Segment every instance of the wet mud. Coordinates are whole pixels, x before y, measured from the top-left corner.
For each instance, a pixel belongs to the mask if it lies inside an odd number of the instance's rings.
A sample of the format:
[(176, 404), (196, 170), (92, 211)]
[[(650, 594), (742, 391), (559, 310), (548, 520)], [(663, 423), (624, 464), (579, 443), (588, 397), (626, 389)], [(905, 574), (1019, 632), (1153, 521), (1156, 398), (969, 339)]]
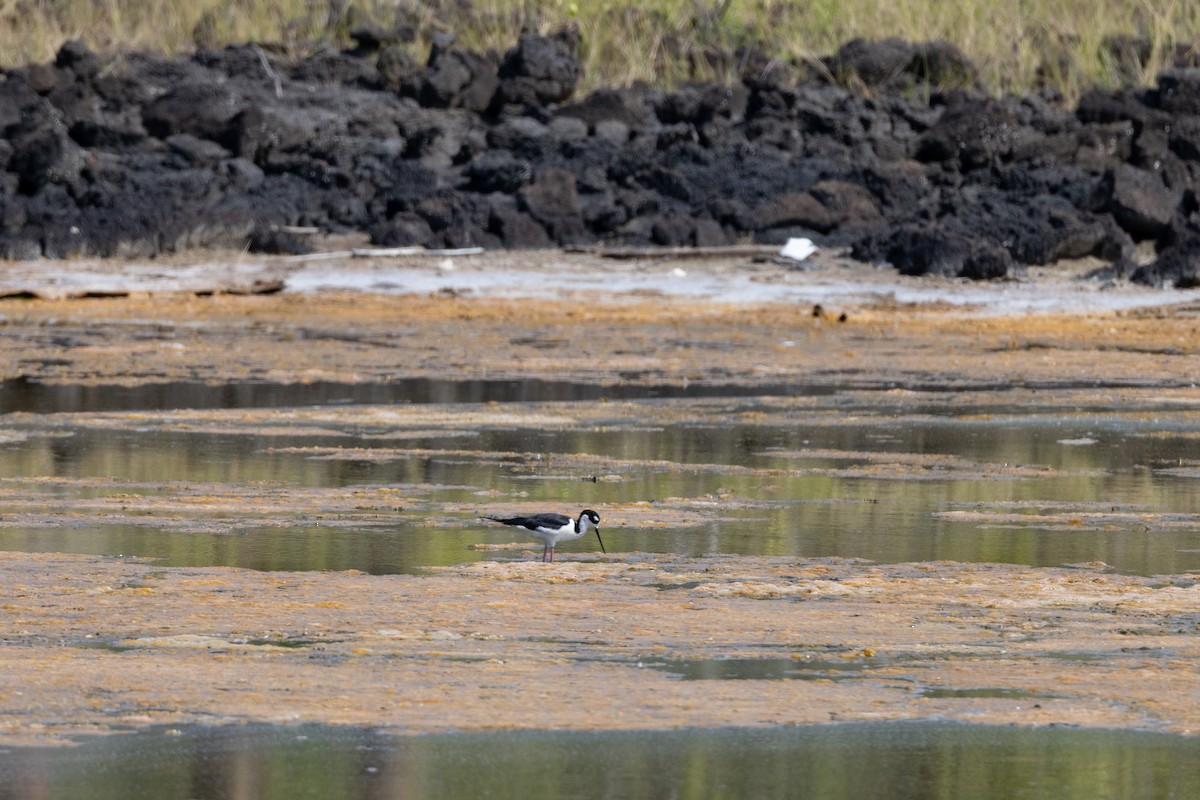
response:
[[(598, 506), (606, 530), (624, 531), (625, 546), (607, 555), (565, 547), (557, 564), (539, 564), (540, 545), (479, 539), (471, 563), (427, 567), (421, 575), (274, 571), (158, 564), (133, 558), (61, 553), (0, 553), (0, 743), (63, 742), (75, 734), (201, 722), (321, 722), (412, 732), (506, 729), (648, 729), (936, 718), (1001, 724), (1098, 726), (1195, 733), (1200, 709), (1179, 699), (1199, 694), (1200, 598), (1193, 574), (1127, 576), (1091, 560), (1060, 568), (949, 562), (874, 564), (862, 559), (646, 553), (636, 548), (637, 531), (707, 525), (776, 501), (748, 491), (715, 491)], [(837, 297), (823, 307), (633, 293), (604, 299), (564, 291), (553, 300), (446, 293), (402, 295), (340, 291), (259, 296), (149, 292), (116, 299), (10, 300), (0, 305), (3, 378), (72, 386), (324, 381), (371, 384), (401, 378), (570, 380), (602, 386), (720, 383), (764, 388), (759, 397), (341, 406), (5, 414), (3, 445), (94, 430), (111, 435), (251, 436), (262, 451), (320, 462), (494, 461), (515, 475), (619, 485), (655, 472), (726, 475), (768, 481), (808, 476), (916, 482), (961, 479), (989, 482), (1090, 479), (1092, 468), (903, 450), (887, 452), (819, 445), (770, 450), (770, 462), (737, 466), (700, 460), (481, 446), (480, 432), (652, 430), (671, 423), (714, 428), (782, 416), (813, 426), (866, 425), (886, 432), (942, 415), (1014, 426), (1036, 411), (1129, 422), (1131, 437), (1158, 414), (1187, 429), (1200, 413), (1196, 308), (1185, 301), (1168, 306), (1005, 315), (957, 304)], [(115, 524), (217, 537), (246, 526), (383, 527), (405, 514), (435, 531), (472, 525), (478, 514), (542, 510), (517, 495), (482, 491), (468, 500), (444, 484), (396, 481), (334, 488), (230, 477), (199, 481), (52, 473), (0, 478), (0, 529), (65, 528)], [(1162, 531), (1195, 528), (1197, 515), (1148, 507), (963, 497), (938, 513), (984, 527)], [(1180, 458), (1137, 465), (1147, 477), (1194, 478), (1198, 464)], [(832, 396), (781, 392), (788, 385), (836, 387)], [(1064, 429), (1061, 448), (1090, 447), (1088, 437)]]
[(558, 564), (492, 561), (433, 570), (431, 576), (371, 576), (358, 573), (271, 573), (226, 569), (167, 569), (125, 560), (78, 556), (1, 554), (5, 595), (0, 649), (0, 737), (7, 743), (45, 741), (82, 733), (162, 724), (314, 721), (413, 732), (507, 728), (624, 729), (938, 718), (1003, 724), (1126, 727), (1193, 733), (1200, 724), (1196, 706), (1177, 700), (1200, 691), (1196, 670), (1200, 605), (1191, 582), (1099, 574), (1093, 571), (934, 563), (879, 566), (842, 560), (740, 557), (582, 556)]

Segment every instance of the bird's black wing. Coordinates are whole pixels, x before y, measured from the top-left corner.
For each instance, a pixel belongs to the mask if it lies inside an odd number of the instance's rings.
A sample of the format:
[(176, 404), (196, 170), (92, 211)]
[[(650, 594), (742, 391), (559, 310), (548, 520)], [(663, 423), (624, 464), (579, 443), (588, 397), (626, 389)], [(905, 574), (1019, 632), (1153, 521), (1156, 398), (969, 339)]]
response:
[(507, 518), (487, 517), (487, 519), (512, 526), (524, 527), (530, 530), (551, 529), (557, 529), (574, 523), (572, 519), (561, 514), (553, 513), (543, 513), (527, 517), (513, 517)]
[(541, 513), (523, 519), (519, 524), (531, 530), (546, 529), (557, 529), (567, 525), (573, 524), (573, 520), (569, 517), (556, 513)]

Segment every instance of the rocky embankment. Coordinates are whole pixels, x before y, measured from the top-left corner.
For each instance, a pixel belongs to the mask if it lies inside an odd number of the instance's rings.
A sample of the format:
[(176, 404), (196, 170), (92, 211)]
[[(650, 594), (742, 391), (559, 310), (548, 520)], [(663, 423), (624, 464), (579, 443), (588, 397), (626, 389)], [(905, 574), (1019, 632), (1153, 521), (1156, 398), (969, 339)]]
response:
[(1113, 273), (1151, 284), (1188, 286), (1200, 283), (1200, 70), (1185, 60), (1158, 76), (1156, 87), (1090, 92), (1069, 109), (1047, 94), (997, 99), (982, 91), (970, 62), (949, 43), (851, 42), (800, 77), (747, 50), (736, 54), (743, 78), (739, 84), (691, 86), (672, 91), (635, 87), (577, 95), (579, 68), (573, 36), (526, 35), (504, 56), (468, 52), (446, 38), (436, 43), (426, 64), (413, 64), (390, 34), (360, 30), (355, 49), (291, 60), (267, 45), (236, 46), (172, 60), (134, 53), (102, 57), (73, 42), (63, 46), (54, 62), (7, 71), (0, 89), (0, 257), (144, 256), (191, 247), (237, 244), (278, 252), (305, 248), (294, 228), (366, 232), (380, 245), (529, 248), (579, 244), (717, 246), (744, 241), (779, 243), (795, 235), (849, 248), (857, 259), (890, 263), (903, 272), (998, 278), (1059, 259), (1094, 255), (1113, 263)]

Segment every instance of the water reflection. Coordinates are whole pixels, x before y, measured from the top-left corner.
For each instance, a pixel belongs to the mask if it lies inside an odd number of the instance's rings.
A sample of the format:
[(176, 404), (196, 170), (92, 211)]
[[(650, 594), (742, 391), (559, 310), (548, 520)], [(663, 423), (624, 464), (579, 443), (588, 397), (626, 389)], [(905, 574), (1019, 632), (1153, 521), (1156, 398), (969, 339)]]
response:
[(364, 729), (316, 727), (204, 727), (93, 738), (78, 747), (0, 751), (0, 797), (88, 800), (269, 797), (314, 798), (434, 797), (439, 798), (617, 797), (744, 798), (802, 797), (812, 800), (844, 800), (931, 797), (1004, 797), (1012, 800), (1200, 797), (1200, 738), (1102, 730), (1038, 729), (921, 723), (889, 723), (758, 729), (720, 729), (622, 733), (516, 732), (395, 737)]
[(586, 401), (604, 399), (735, 397), (763, 395), (830, 395), (836, 390), (832, 387), (795, 385), (753, 386), (738, 384), (643, 385), (626, 383), (611, 385), (534, 379), (448, 380), (429, 378), (404, 378), (385, 383), (347, 383), (320, 381), (291, 384), (244, 382), (219, 385), (189, 382), (171, 382), (133, 386), (52, 384), (21, 378), (0, 381), (0, 413), (27, 412), (97, 412), (148, 409), (227, 409), (359, 404)]
[[(418, 571), (425, 566), (527, 554), (471, 548), (513, 542), (513, 532), (476, 522), (491, 504), (518, 502), (575, 512), (581, 507), (649, 503), (692, 514), (688, 523), (605, 529), (616, 551), (854, 557), (886, 562), (940, 560), (1011, 563), (1044, 566), (1102, 561), (1121, 571), (1153, 575), (1200, 570), (1195, 477), (1158, 470), (1165, 465), (1191, 465), (1199, 425), (1187, 415), (927, 414), (892, 415), (883, 404), (842, 417), (837, 396), (810, 413), (781, 410), (751, 398), (732, 401), (730, 419), (756, 418), (726, 425), (663, 421), (649, 412), (673, 401), (643, 401), (652, 423), (530, 429), (499, 426), (423, 431), (393, 440), (385, 427), (356, 424), (353, 406), (345, 422), (291, 434), (286, 422), (270, 433), (231, 416), (216, 429), (192, 430), (148, 414), (145, 426), (106, 429), (73, 424), (69, 415), (51, 423), (10, 423), (0, 468), (0, 549), (150, 556), (169, 565), (226, 565), (264, 569), (358, 569), (374, 573)], [(174, 493), (197, 483), (209, 485), (214, 496), (260, 485), (288, 490), (394, 487), (398, 499), (384, 508), (321, 513), (322, 497), (313, 497), (314, 511), (286, 522), (195, 507), (193, 518), (102, 508), (88, 517), (82, 499)], [(57, 517), (30, 515), (30, 507), (57, 499), (75, 506)], [(923, 453), (945, 458), (904, 470), (905, 461)], [(1013, 465), (1012, 475), (980, 474), (980, 465)], [(582, 542), (563, 546), (566, 556), (591, 549)], [(893, 455), (901, 468), (881, 468)]]

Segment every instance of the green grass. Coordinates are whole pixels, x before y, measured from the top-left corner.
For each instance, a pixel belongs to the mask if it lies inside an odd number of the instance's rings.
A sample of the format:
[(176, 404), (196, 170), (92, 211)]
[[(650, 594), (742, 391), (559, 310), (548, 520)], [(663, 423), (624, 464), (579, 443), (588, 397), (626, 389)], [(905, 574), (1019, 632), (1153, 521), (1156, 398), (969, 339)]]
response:
[[(1192, 0), (752, 0), (546, 0), (537, 3), (518, 0), (363, 0), (352, 4), (345, 0), (205, 0), (165, 4), (142, 0), (0, 0), (0, 63), (9, 67), (50, 59), (64, 41), (77, 37), (101, 52), (135, 49), (167, 54), (187, 53), (201, 43), (211, 47), (243, 41), (284, 42), (298, 55), (323, 47), (345, 45), (347, 30), (362, 23), (391, 27), (399, 17), (412, 22), (419, 35), (409, 47), (417, 61), (424, 59), (431, 36), (438, 31), (454, 31), (465, 46), (502, 51), (512, 46), (523, 24), (547, 33), (566, 25), (576, 26), (582, 35), (583, 89), (641, 81), (667, 86), (694, 79), (734, 80), (739, 66), (725, 56), (740, 45), (753, 44), (783, 64), (798, 68), (832, 52), (851, 37), (878, 39), (894, 36), (913, 41), (944, 38), (957, 44), (975, 63), (992, 92), (1024, 92), (1047, 83), (1072, 98), (1088, 87), (1151, 82), (1179, 44), (1200, 46), (1200, 3)], [(1150, 49), (1146, 64), (1116, 60), (1103, 42), (1113, 35), (1141, 36)]]

